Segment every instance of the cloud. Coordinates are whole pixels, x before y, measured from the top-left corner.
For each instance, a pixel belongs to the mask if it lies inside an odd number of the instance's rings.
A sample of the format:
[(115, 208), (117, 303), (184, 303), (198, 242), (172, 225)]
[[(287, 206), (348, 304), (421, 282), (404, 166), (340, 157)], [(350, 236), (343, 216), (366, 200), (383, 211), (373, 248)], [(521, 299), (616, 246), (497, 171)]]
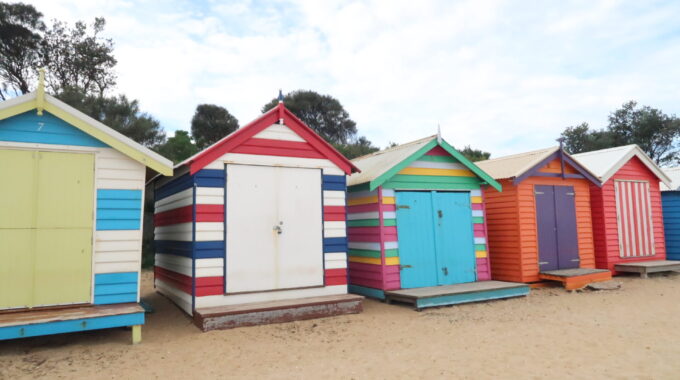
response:
[(304, 0), (284, 1), (182, 2), (106, 1), (49, 0), (33, 2), (46, 17), (71, 21), (106, 16), (106, 34), (115, 40), (119, 91), (140, 100), (143, 108), (161, 120), (166, 130), (187, 129), (197, 103), (215, 103), (226, 107), (244, 124), (258, 116), (262, 105), (276, 95), (277, 90), (311, 89), (337, 97), (357, 122), (360, 132), (382, 147), (391, 141), (404, 142), (434, 133), (440, 123), (444, 137), (457, 146), (470, 145), (490, 151), (496, 156), (552, 145), (564, 127), (586, 121), (597, 127), (605, 125), (607, 113), (631, 98), (671, 113), (678, 113), (680, 66), (680, 25), (675, 20), (680, 8), (677, 3), (563, 1), (555, 3), (506, 1), (322, 1)]

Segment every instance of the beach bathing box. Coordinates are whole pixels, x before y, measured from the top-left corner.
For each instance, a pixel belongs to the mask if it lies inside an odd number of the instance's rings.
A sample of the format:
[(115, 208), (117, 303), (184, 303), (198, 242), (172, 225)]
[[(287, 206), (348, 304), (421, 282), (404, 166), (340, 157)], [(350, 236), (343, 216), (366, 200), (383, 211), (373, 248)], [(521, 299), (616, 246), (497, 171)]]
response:
[(576, 154), (572, 156), (597, 177), (603, 186), (591, 185), (590, 189), (596, 264), (597, 268), (607, 269), (613, 272), (637, 272), (644, 276), (648, 273), (672, 270), (671, 265), (680, 270), (680, 262), (674, 263), (666, 260), (666, 255), (660, 182), (670, 186), (670, 179), (636, 144)]
[(172, 162), (164, 158), (44, 92), (41, 80), (38, 90), (0, 103), (0, 244), (0, 340), (133, 325), (133, 343), (141, 341), (141, 326), (144, 322), (144, 311), (139, 304), (144, 186), (147, 168), (163, 175), (172, 175)]
[(280, 102), (278, 106), (177, 166), (174, 177), (155, 181), (155, 288), (192, 317), (202, 330), (233, 327), (360, 312), (362, 297), (347, 294), (346, 252), (347, 248), (345, 217), (346, 175), (357, 170), (351, 163), (295, 116)]
[(600, 182), (595, 176), (559, 147), (553, 147), (479, 162), (478, 166), (502, 184), (503, 192), (485, 191), (492, 278), (500, 280), (530, 283), (545, 280), (560, 281), (569, 289), (581, 287), (591, 282), (609, 280), (612, 274), (606, 270), (596, 270), (591, 213), (590, 185), (599, 186)]
[(513, 284), (491, 281), (487, 241), (484, 200), (481, 187), (488, 187), (493, 193), (502, 190), (500, 185), (441, 138), (432, 136), (358, 158), (351, 161), (362, 171), (349, 177), (348, 188), (349, 279), (351, 292), (385, 300), (411, 303), (418, 308), (525, 295), (529, 292), (524, 284)]
[(664, 234), (666, 246), (666, 257), (670, 260), (680, 260), (680, 167), (664, 168), (663, 170), (670, 180), (670, 184), (660, 183), (661, 193), (664, 228)]

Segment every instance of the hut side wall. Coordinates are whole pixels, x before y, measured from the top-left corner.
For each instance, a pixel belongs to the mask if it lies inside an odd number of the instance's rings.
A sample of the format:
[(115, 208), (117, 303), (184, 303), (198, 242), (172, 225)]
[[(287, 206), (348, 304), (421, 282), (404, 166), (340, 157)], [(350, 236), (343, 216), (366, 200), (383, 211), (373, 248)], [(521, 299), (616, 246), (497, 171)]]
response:
[[(274, 124), (256, 135), (233, 152), (227, 153), (207, 165), (194, 175), (184, 174), (157, 188), (156, 209), (156, 285), (158, 290), (170, 298), (190, 315), (197, 308), (347, 293), (347, 245), (345, 215), (346, 182), (344, 172), (329, 160), (322, 158), (300, 136), (284, 125)], [(324, 253), (324, 287), (230, 295), (224, 293), (225, 265), (225, 206), (225, 168), (226, 164), (281, 166), (322, 169), (323, 177)]]
[(93, 256), (93, 303), (98, 305), (139, 301), (139, 274), (141, 266), (142, 220), (145, 174), (146, 170), (145, 166), (131, 159), (114, 149), (45, 111), (42, 116), (36, 115), (35, 111), (29, 111), (0, 121), (0, 149), (16, 149), (45, 151), (92, 153), (95, 157), (95, 208)]
[(680, 191), (665, 191), (661, 193), (663, 209), (663, 218), (667, 256), (668, 260), (680, 260)]
[(499, 181), (503, 188), (503, 192), (498, 192), (491, 188), (485, 187), (484, 191), (488, 230), (489, 248), (491, 263), (491, 277), (496, 280), (524, 282), (523, 274), (521, 267), (522, 249), (524, 248), (520, 243), (520, 236), (519, 232), (520, 226), (518, 202), (518, 189), (508, 179)]
[[(595, 241), (597, 268), (613, 270), (615, 264), (627, 261), (635, 261), (664, 260), (666, 256), (666, 251), (662, 205), (658, 178), (636, 157), (634, 157), (626, 164), (600, 188), (594, 185), (589, 186), (593, 203), (593, 226)], [(615, 180), (636, 180), (649, 182), (649, 186), (652, 215), (655, 255), (644, 257), (621, 258), (620, 253), (614, 184)]]

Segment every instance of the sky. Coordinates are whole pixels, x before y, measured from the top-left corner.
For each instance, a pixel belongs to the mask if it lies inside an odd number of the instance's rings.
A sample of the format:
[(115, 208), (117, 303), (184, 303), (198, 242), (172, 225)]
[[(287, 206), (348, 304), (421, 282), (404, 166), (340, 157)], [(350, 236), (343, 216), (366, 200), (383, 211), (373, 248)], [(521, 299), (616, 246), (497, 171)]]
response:
[(680, 1), (638, 1), (406, 1), (396, 0), (376, 1), (294, 0), (253, 1), (29, 0), (49, 20), (53, 18), (71, 22), (103, 16), (107, 22), (104, 36), (114, 39), (118, 81), (115, 91), (140, 100), (141, 108), (159, 120), (170, 136), (177, 129), (188, 130), (196, 106), (205, 102), (225, 107), (244, 125), (259, 116), (262, 106), (277, 95), (279, 87), (286, 93), (301, 88), (337, 97), (355, 122), (360, 133), (383, 149), (389, 142), (404, 143), (436, 133), (439, 124), (443, 138), (456, 147), (468, 145), (491, 152), (493, 157), (556, 145), (555, 140), (565, 127), (586, 122), (597, 129), (606, 126), (608, 114), (631, 99), (671, 114), (680, 114)]

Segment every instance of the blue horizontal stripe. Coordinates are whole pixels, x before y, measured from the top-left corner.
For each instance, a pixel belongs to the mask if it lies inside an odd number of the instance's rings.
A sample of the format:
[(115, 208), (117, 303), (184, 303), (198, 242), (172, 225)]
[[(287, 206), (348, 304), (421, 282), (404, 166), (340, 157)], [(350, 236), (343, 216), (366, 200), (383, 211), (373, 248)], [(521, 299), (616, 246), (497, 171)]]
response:
[(335, 238), (324, 238), (323, 243), (324, 249), (324, 253), (347, 252), (347, 237), (337, 237)]
[(225, 246), (224, 241), (203, 241), (199, 242), (181, 241), (158, 240), (154, 242), (155, 252), (160, 253), (198, 259), (209, 258), (225, 258)]
[(200, 187), (216, 187), (221, 188), (225, 186), (225, 170), (213, 169), (203, 169), (194, 174), (195, 180), (196, 185)]
[(120, 294), (131, 293), (136, 296), (137, 288), (137, 283), (135, 282), (130, 283), (109, 284), (101, 285), (97, 285), (95, 288), (95, 296)]
[(139, 325), (144, 325), (144, 313), (133, 313), (129, 314), (81, 319), (35, 324), (17, 326), (5, 327), (0, 328), (0, 340), (12, 339), (37, 336), (50, 335), (73, 332), (112, 328)]
[(97, 285), (114, 284), (135, 282), (136, 284), (138, 277), (138, 272), (126, 272), (122, 273), (111, 273), (95, 274), (95, 286)]
[(225, 171), (216, 169), (203, 169), (193, 175), (185, 174), (171, 181), (166, 184), (155, 189), (154, 194), (155, 201), (161, 200), (172, 195), (190, 188), (195, 184), (200, 187), (212, 187), (223, 188), (225, 185)]
[(44, 111), (42, 116), (38, 116), (35, 111), (29, 111), (0, 121), (0, 141), (8, 141), (30, 143), (38, 143), (64, 145), (86, 146), (91, 147), (107, 147), (109, 146), (48, 112)]
[(97, 211), (96, 230), (139, 230), (141, 226), (142, 192), (140, 190), (97, 189)]
[(124, 294), (117, 294), (94, 296), (94, 304), (97, 305), (111, 304), (137, 302), (137, 293), (126, 293)]
[(328, 175), (323, 175), (323, 190), (335, 190), (346, 191), (346, 176)]

